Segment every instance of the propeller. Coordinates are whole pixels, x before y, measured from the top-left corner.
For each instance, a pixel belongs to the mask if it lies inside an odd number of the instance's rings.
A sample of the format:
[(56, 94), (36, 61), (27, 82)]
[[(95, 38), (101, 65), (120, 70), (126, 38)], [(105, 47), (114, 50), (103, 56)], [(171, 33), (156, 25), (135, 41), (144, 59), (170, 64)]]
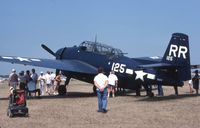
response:
[[(41, 47), (48, 52), (57, 58), (60, 58), (62, 56), (52, 51), (50, 48), (43, 44), (41, 44)], [(56, 69), (56, 75), (58, 75), (60, 70)]]
[(54, 52), (49, 48), (45, 45), (43, 44), (41, 44), (41, 47), (54, 56), (57, 57), (57, 54)]

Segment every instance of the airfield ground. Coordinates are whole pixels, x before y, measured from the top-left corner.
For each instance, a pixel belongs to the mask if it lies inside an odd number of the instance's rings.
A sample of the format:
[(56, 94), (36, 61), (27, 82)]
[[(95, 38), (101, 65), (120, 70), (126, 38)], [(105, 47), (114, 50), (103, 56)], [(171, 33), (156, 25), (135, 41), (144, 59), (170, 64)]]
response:
[[(68, 95), (63, 97), (57, 96), (43, 96), (41, 99), (33, 98), (27, 100), (28, 104), (29, 112), (30, 116), (26, 118), (24, 117), (18, 117), (10, 118), (6, 116), (6, 111), (8, 104), (8, 88), (6, 83), (0, 84), (0, 128), (11, 128), (15, 127), (26, 128), (92, 128), (158, 128), (200, 128), (200, 95), (196, 96), (195, 94), (189, 94), (189, 88), (187, 85), (179, 89), (180, 96), (173, 95), (174, 91), (172, 87), (164, 87), (165, 97), (156, 97), (152, 98), (144, 97), (145, 93), (143, 92), (141, 97), (136, 97), (134, 93), (127, 93), (127, 94), (108, 99), (108, 112), (105, 114), (101, 113), (97, 113), (97, 98), (92, 93), (92, 86), (88, 84), (78, 81), (72, 81), (68, 88)], [(158, 90), (154, 90), (156, 94)]]

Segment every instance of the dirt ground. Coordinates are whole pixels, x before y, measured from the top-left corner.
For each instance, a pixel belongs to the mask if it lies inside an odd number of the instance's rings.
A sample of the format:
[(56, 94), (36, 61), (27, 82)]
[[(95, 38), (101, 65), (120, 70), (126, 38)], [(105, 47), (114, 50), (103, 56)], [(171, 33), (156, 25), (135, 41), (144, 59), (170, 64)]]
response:
[[(143, 91), (141, 97), (136, 97), (135, 93), (127, 92), (126, 95), (121, 95), (114, 98), (108, 98), (108, 112), (105, 114), (97, 112), (97, 97), (92, 94), (92, 86), (88, 84), (78, 81), (72, 81), (68, 88), (68, 92), (67, 96), (44, 96), (40, 99), (36, 98), (31, 98), (27, 100), (29, 111), (29, 117), (18, 117), (10, 118), (6, 115), (6, 111), (8, 106), (8, 88), (6, 83), (0, 85), (0, 128), (11, 128), (15, 127), (26, 128), (64, 128), (68, 127), (75, 128), (112, 128), (110, 127), (117, 128), (200, 128), (200, 95), (196, 96), (195, 94), (189, 94), (189, 87), (186, 85), (178, 90), (181, 95), (177, 96), (173, 95), (175, 90), (171, 87), (164, 87), (165, 97), (157, 97), (151, 98), (145, 97), (145, 93)], [(155, 94), (157, 93), (157, 90), (154, 90)]]

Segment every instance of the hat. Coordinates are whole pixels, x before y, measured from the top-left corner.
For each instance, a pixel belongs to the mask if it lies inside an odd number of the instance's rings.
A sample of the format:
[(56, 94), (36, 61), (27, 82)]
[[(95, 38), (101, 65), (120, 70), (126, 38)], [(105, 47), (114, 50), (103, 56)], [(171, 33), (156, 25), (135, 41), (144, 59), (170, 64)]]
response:
[(10, 86), (10, 90), (13, 90), (15, 88), (11, 87)]
[(41, 74), (43, 74), (42, 70), (40, 73)]
[(12, 69), (12, 72), (16, 72), (16, 70), (14, 69)]

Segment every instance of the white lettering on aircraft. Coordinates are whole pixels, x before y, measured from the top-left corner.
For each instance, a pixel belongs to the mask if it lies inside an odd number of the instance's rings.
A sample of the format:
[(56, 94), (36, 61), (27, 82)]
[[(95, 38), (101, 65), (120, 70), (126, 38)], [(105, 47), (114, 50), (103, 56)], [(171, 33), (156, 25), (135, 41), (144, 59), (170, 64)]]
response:
[(173, 57), (177, 57), (180, 58), (182, 56), (185, 60), (186, 58), (186, 54), (188, 51), (187, 47), (183, 46), (179, 46), (171, 44), (169, 52), (169, 54), (166, 58), (166, 60), (171, 61), (173, 61)]
[[(115, 63), (116, 62), (112, 63), (112, 65), (111, 70), (115, 72), (126, 73), (132, 75), (133, 75), (134, 71), (133, 70), (128, 68), (126, 70), (126, 65), (125, 64)], [(110, 65), (110, 62), (107, 64)]]
[(124, 64), (117, 63), (113, 63), (111, 69), (112, 71), (117, 72), (124, 73), (125, 71), (125, 69), (126, 65)]
[[(139, 71), (134, 71), (133, 69), (126, 68), (126, 65), (124, 64), (117, 63), (113, 62), (112, 65), (111, 70), (115, 72), (124, 73), (131, 75), (135, 74), (133, 73), (135, 72), (136, 74), (135, 80), (140, 79), (143, 81), (144, 81), (144, 76), (147, 75), (147, 78), (150, 79), (154, 80), (156, 78), (154, 74), (147, 73), (142, 70)], [(108, 64), (110, 65), (110, 61)]]
[[(126, 65), (124, 64), (117, 63), (113, 62), (112, 65), (111, 70), (115, 72), (124, 73), (131, 75), (135, 74), (133, 73), (135, 72), (136, 74), (135, 80), (140, 79), (143, 81), (144, 81), (144, 76), (147, 75), (147, 78), (150, 79), (154, 80), (156, 78), (154, 74), (146, 73), (142, 70), (139, 71), (134, 71), (133, 69), (126, 68)], [(108, 64), (110, 65), (110, 61)]]
[(181, 54), (185, 60), (186, 58), (186, 54), (188, 50), (187, 47), (183, 46), (180, 46), (179, 49), (178, 56), (180, 59)]

